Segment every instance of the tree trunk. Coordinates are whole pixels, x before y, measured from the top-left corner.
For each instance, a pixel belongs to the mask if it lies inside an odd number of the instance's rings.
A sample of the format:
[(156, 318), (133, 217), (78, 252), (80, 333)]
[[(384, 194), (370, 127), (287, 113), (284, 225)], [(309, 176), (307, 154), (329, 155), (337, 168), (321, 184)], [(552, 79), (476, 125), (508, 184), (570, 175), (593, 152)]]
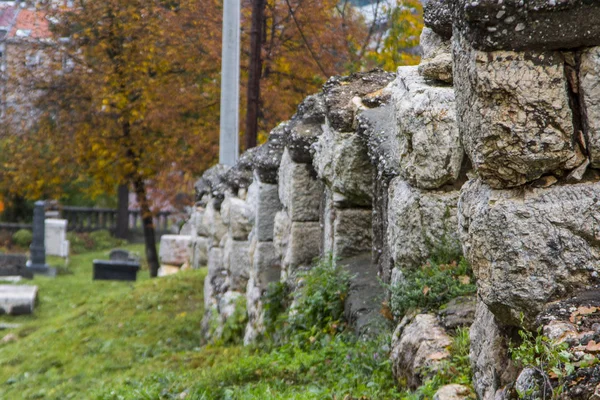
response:
[(158, 273), (159, 265), (157, 250), (156, 246), (155, 229), (153, 222), (153, 217), (147, 196), (145, 184), (142, 178), (136, 177), (134, 181), (134, 185), (138, 204), (140, 205), (144, 233), (146, 258), (149, 266), (150, 277), (157, 277)]
[(250, 53), (249, 76), (247, 90), (247, 107), (245, 137), (245, 146), (246, 150), (257, 146), (258, 123), (260, 100), (260, 83), (262, 68), (262, 63), (261, 56), (265, 6), (266, 6), (266, 0), (253, 0), (252, 17)]
[(120, 184), (118, 187), (118, 201), (117, 216), (115, 236), (121, 239), (129, 239), (129, 217), (128, 213), (129, 201), (129, 188), (127, 184)]

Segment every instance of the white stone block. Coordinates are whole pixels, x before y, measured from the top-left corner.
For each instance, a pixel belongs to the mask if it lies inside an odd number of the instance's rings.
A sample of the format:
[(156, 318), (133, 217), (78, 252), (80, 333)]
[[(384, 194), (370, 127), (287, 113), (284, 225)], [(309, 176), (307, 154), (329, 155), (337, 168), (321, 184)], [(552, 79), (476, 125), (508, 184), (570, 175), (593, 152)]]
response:
[(190, 236), (178, 235), (163, 235), (161, 238), (159, 256), (161, 264), (176, 265), (180, 266), (189, 261), (191, 257)]

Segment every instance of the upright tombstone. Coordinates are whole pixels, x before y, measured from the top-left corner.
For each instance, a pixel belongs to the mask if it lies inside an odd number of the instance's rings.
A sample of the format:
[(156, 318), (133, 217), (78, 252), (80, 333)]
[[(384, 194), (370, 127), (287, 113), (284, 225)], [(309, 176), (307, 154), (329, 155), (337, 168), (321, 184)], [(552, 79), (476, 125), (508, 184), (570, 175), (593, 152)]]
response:
[(48, 274), (52, 274), (52, 271), (46, 263), (45, 240), (45, 201), (37, 201), (34, 208), (33, 227), (33, 240), (30, 249), (31, 259), (27, 266), (33, 273)]

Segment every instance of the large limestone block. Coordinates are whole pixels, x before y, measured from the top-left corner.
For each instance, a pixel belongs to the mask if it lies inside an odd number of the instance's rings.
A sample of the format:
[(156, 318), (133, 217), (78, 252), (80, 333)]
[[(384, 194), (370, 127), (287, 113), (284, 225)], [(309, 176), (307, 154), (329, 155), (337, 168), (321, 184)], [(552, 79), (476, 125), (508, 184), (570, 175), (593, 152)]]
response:
[(366, 145), (356, 133), (348, 133), (338, 132), (326, 126), (324, 132), (314, 146), (315, 150), (313, 164), (318, 175), (332, 191), (344, 197), (346, 202), (355, 206), (370, 206), (372, 202), (372, 175), (373, 167), (369, 159)]
[(229, 233), (233, 239), (242, 241), (247, 239), (252, 229), (252, 226), (250, 222), (250, 215), (253, 210), (249, 208), (244, 200), (235, 197), (227, 196), (223, 202), (221, 208), (221, 214), (224, 223), (228, 228)]
[(283, 152), (285, 147), (285, 134), (286, 128), (289, 122), (283, 122), (272, 130), (269, 134), (267, 140), (257, 151), (254, 162), (254, 167), (255, 181), (257, 176), (262, 182), (266, 183), (277, 184), (278, 178), (278, 170)]
[(453, 18), (451, 4), (453, 2), (446, 0), (428, 0), (423, 6), (424, 10), (423, 14), (426, 27), (431, 29), (436, 33), (446, 40), (450, 39), (452, 36)]
[(245, 331), (244, 338), (244, 345), (248, 345), (256, 341), (260, 335), (264, 330), (263, 306), (261, 300), (261, 290), (257, 286), (252, 275), (248, 281), (248, 285), (246, 289), (246, 293), (247, 305), (246, 305), (248, 320)]
[(488, 51), (499, 49), (512, 50), (553, 50), (595, 46), (600, 44), (600, 3), (593, 0), (529, 0), (525, 1), (513, 0), (482, 0), (478, 1), (466, 0), (454, 0), (454, 24), (476, 48)]
[(246, 241), (240, 241), (236, 240), (232, 237), (227, 237), (223, 251), (223, 257), (224, 267), (227, 271), (228, 275), (228, 279), (227, 279), (229, 290), (245, 291), (252, 263), (249, 254), (249, 250), (250, 242)]
[(205, 282), (205, 289), (208, 285), (212, 296), (223, 293), (227, 290), (227, 271), (225, 268), (223, 257), (223, 249), (218, 247), (214, 247), (209, 250), (208, 257), (208, 273)]
[(208, 229), (208, 236), (210, 240), (209, 246), (212, 247), (218, 246), (220, 242), (227, 232), (227, 227), (224, 223), (220, 213), (216, 207), (216, 199), (211, 199), (208, 203), (205, 212), (203, 216), (202, 222)]
[(251, 274), (254, 278), (254, 284), (261, 292), (267, 289), (269, 283), (280, 281), (281, 271), (281, 258), (278, 253), (273, 242), (257, 242), (253, 255), (252, 274)]
[(396, 329), (392, 337), (392, 349), (390, 357), (392, 364), (393, 375), (399, 381), (406, 381), (408, 387), (413, 388), (420, 386), (424, 379), (434, 371), (439, 362), (450, 355), (448, 349), (452, 342), (450, 337), (439, 324), (435, 316), (428, 314), (418, 314), (409, 323), (406, 317)]
[(378, 178), (382, 176), (396, 176), (399, 174), (400, 164), (399, 146), (397, 138), (398, 127), (394, 115), (394, 106), (391, 102), (391, 89), (395, 86), (395, 82), (393, 82), (383, 90), (388, 98), (386, 103), (378, 107), (361, 109), (357, 116), (357, 132), (367, 144), (367, 153), (372, 163), (376, 168), (378, 174)]
[(286, 253), (289, 240), (291, 225), (291, 220), (285, 210), (277, 212), (274, 221), (274, 236), (273, 240), (274, 246), (280, 258), (284, 257)]
[(191, 257), (191, 237), (186, 235), (162, 235), (160, 242), (160, 249), (159, 253), (160, 263), (164, 264), (180, 266), (189, 261)]
[(190, 242), (192, 258), (190, 263), (192, 268), (197, 269), (206, 266), (208, 261), (208, 246), (209, 240), (205, 237), (195, 237)]
[(584, 126), (587, 132), (588, 140), (588, 148), (591, 159), (592, 167), (596, 168), (600, 168), (600, 47), (593, 47), (583, 51), (581, 55), (580, 68), (579, 72), (580, 86), (581, 104), (584, 117)]
[(319, 204), (322, 192), (322, 184), (317, 178), (311, 164), (303, 164), (295, 163), (291, 158), (287, 148), (283, 154), (279, 172), (279, 197), (282, 204), (287, 210), (288, 214), (293, 221), (318, 221), (319, 217)]
[(426, 78), (452, 84), (453, 80), (452, 59), (451, 42), (436, 34), (431, 28), (424, 27), (421, 34), (420, 41), (421, 48), (423, 49), (423, 55), (418, 68), (420, 75)]
[(320, 93), (306, 97), (298, 107), (296, 113), (289, 122), (285, 124), (285, 146), (291, 159), (297, 163), (311, 163), (312, 159), (312, 146), (322, 133), (322, 126), (325, 122), (326, 118), (326, 110), (325, 101), (322, 94)]
[(442, 248), (446, 250), (460, 252), (460, 244), (458, 238), (458, 225), (456, 216), (459, 190), (443, 191), (427, 191), (414, 188), (400, 178), (396, 178), (390, 182), (388, 208), (388, 242), (392, 256), (398, 268), (416, 268), (424, 264), (434, 251)]
[(282, 207), (279, 198), (278, 189), (278, 185), (265, 183), (261, 182), (258, 176), (255, 176), (255, 180), (249, 188), (248, 193), (248, 207), (250, 211), (250, 221), (254, 226), (254, 233), (258, 241), (269, 241), (273, 240), (273, 234), (274, 222), (276, 213), (280, 211)]
[(226, 186), (223, 180), (224, 176), (231, 167), (223, 164), (218, 164), (205, 171), (201, 178), (196, 182), (194, 186), (196, 194), (196, 201), (201, 201), (206, 196), (215, 198), (219, 198), (215, 203), (220, 206), (220, 201), (222, 201), (222, 197)]
[(516, 369), (512, 363), (508, 351), (508, 337), (485, 304), (479, 301), (475, 313), (475, 319), (470, 330), (470, 360), (473, 373), (473, 386), (480, 400), (494, 400), (497, 391), (516, 378)]
[(452, 87), (436, 86), (429, 85), (418, 73), (417, 67), (400, 67), (394, 85), (390, 87), (395, 110), (395, 116), (398, 126), (397, 140), (399, 152), (400, 175), (414, 186), (427, 189), (438, 188), (445, 184), (454, 182), (458, 178), (461, 168), (464, 154), (456, 121), (454, 91)]
[(460, 198), (458, 215), (460, 236), (465, 255), (472, 266), (477, 279), (479, 296), (501, 323), (519, 325), (521, 312), (527, 323), (533, 322), (546, 303), (568, 296), (577, 290), (592, 284), (597, 278), (600, 267), (600, 182), (591, 181), (570, 185), (556, 185), (546, 189), (525, 187), (513, 190), (493, 190), (479, 180), (472, 180), (464, 186)]
[(286, 211), (278, 212), (275, 219), (274, 238), (273, 243), (278, 256), (282, 259), (282, 268), (281, 279), (285, 280), (299, 268), (310, 266), (314, 258), (318, 257), (320, 253), (321, 227), (319, 222), (294, 222), (288, 217)]
[(573, 113), (570, 108), (564, 57), (560, 52), (520, 52), (499, 51), (487, 53), (474, 50), (459, 36), (453, 36), (454, 67), (454, 83), (456, 91), (457, 118), (464, 147), (479, 175), (491, 186), (497, 188), (514, 187), (532, 181), (549, 172), (573, 169), (583, 163), (584, 159), (574, 137)]
[(329, 126), (334, 130), (340, 132), (354, 132), (355, 128), (355, 118), (357, 111), (361, 108), (362, 104), (361, 99), (368, 95), (378, 91), (382, 89), (394, 79), (394, 74), (380, 70), (374, 70), (372, 71), (352, 74), (349, 76), (337, 76), (331, 77), (323, 87), (324, 98), (327, 109), (327, 121)]
[(362, 253), (371, 251), (372, 247), (372, 209), (334, 209), (335, 216), (332, 233), (333, 233), (332, 243), (333, 243), (332, 252), (335, 258), (353, 256)]

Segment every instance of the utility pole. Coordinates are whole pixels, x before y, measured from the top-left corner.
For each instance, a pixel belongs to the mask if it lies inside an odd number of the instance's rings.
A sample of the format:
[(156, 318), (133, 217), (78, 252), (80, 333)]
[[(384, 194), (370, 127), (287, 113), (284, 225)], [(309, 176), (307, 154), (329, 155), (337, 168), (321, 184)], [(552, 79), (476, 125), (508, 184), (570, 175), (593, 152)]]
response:
[(264, 14), (266, 0), (253, 0), (252, 13), (251, 42), (248, 85), (247, 90), (247, 110), (245, 130), (245, 149), (247, 150), (257, 145), (259, 109), (260, 103), (260, 83), (262, 71), (262, 64), (261, 55), (263, 36)]
[(232, 166), (236, 163), (239, 152), (239, 92), (240, 70), (240, 17), (241, 11), (240, 0), (224, 0), (223, 11), (222, 59), (220, 123), (220, 138), (219, 163)]

